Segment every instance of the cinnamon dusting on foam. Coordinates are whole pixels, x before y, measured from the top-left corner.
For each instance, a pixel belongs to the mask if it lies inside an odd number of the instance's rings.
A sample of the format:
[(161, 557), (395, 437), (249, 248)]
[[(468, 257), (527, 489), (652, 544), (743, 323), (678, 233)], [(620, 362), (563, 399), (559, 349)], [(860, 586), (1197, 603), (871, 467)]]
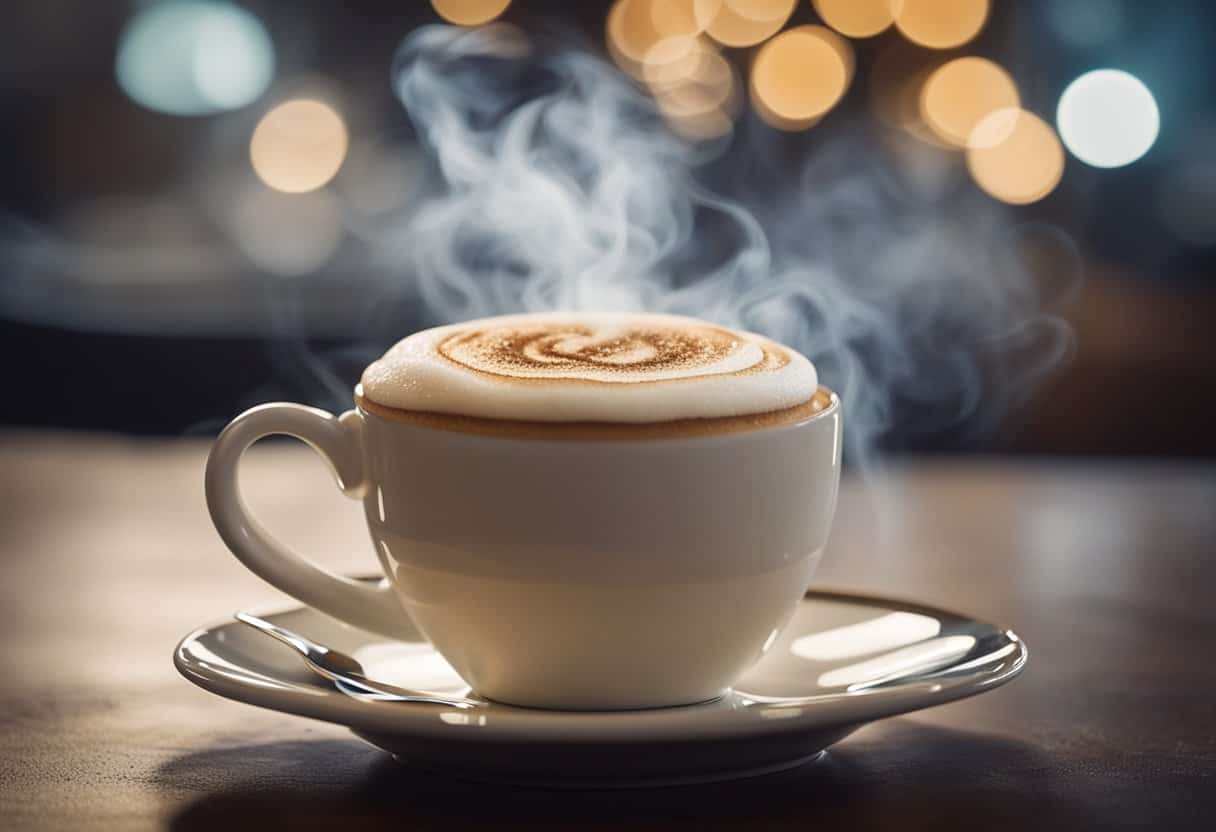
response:
[(681, 419), (664, 422), (639, 423), (585, 422), (549, 422), (483, 418), (452, 414), (404, 410), (382, 406), (366, 398), (360, 389), (356, 388), (356, 404), (361, 410), (387, 420), (430, 429), (516, 439), (579, 440), (641, 440), (699, 438), (802, 423), (836, 409), (840, 405), (836, 394), (821, 386), (809, 401), (784, 410), (730, 417)]
[(491, 318), (422, 331), (405, 338), (365, 370), (361, 383), (365, 400), (395, 410), (517, 421), (639, 424), (758, 415), (788, 409), (813, 399), (819, 383), (812, 363), (798, 353), (755, 334), (730, 330), (691, 318), (662, 315), (588, 315), (555, 313)]
[[(667, 373), (708, 367), (729, 357), (746, 343), (740, 335), (708, 324), (662, 328), (628, 324), (604, 333), (586, 325), (575, 324), (558, 327), (540, 323), (515, 327), (494, 327), (459, 332), (439, 342), (435, 350), (449, 361), (473, 372), (519, 380), (537, 379), (611, 383), (656, 383)], [(753, 372), (759, 366), (779, 366), (789, 361), (784, 352), (771, 346), (763, 349), (764, 360), (735, 372)]]

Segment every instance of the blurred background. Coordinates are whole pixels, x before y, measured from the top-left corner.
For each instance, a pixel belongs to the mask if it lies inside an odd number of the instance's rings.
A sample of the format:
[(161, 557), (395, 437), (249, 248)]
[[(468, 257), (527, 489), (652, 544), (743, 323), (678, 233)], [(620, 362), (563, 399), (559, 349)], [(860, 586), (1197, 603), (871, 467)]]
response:
[(211, 434), (247, 405), (282, 398), (342, 409), (362, 365), (418, 327), (484, 314), (543, 308), (672, 309), (763, 331), (807, 351), (851, 407), (852, 451), (1216, 456), (1216, 5), (1196, 0), (1154, 4), (1117, 0), (653, 0), (565, 3), (552, 0), (437, 0), (430, 2), (272, 0), (8, 0), (0, 56), (0, 336), (8, 382), (0, 409), (5, 425), (168, 435)]

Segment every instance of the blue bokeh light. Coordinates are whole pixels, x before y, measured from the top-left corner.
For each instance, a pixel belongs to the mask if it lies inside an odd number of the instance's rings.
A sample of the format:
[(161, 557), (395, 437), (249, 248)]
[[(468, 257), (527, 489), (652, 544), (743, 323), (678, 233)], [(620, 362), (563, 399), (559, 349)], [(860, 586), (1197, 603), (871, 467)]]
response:
[(1070, 83), (1061, 96), (1057, 110), (1057, 125), (1063, 143), (1075, 157), (1094, 167), (1111, 168), (1128, 165), (1143, 156), (1156, 141), (1160, 127), (1160, 116), (1155, 99), (1146, 85), (1130, 73), (1114, 69), (1100, 69), (1085, 73)]
[(245, 106), (264, 93), (274, 74), (274, 48), (262, 23), (249, 12), (230, 3), (213, 0), (170, 0), (141, 9), (129, 22), (120, 39), (115, 70), (119, 84), (134, 101), (151, 110), (181, 116), (208, 115)]

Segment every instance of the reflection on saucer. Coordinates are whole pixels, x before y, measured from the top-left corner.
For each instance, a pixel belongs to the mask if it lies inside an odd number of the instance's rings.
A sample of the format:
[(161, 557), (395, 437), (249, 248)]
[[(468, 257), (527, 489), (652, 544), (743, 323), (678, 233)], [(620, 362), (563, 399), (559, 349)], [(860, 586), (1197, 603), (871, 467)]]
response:
[(379, 642), (362, 645), (354, 652), (354, 656), (360, 663), (369, 677), (412, 689), (461, 696), (468, 692), (468, 686), (445, 659), (428, 643)]
[(937, 636), (941, 630), (941, 622), (935, 618), (912, 612), (893, 612), (863, 622), (830, 629), (796, 638), (791, 644), (790, 651), (796, 656), (817, 661), (830, 661), (866, 655), (915, 643)]
[[(646, 785), (702, 782), (777, 771), (804, 763), (866, 722), (974, 695), (998, 686), (1019, 674), (1028, 656), (1024, 645), (1012, 632), (958, 615), (894, 601), (827, 593), (810, 593), (763, 658), (738, 681), (734, 692), (711, 702), (672, 708), (603, 712), (550, 711), (507, 706), (484, 700), (469, 710), (351, 698), (304, 668), (294, 652), (234, 621), (192, 632), (178, 647), (174, 663), (189, 680), (219, 695), (262, 707), (345, 725), (359, 736), (411, 763), (473, 779), (569, 787)], [(409, 688), (462, 696), (469, 690), (451, 667), (426, 641), (391, 642), (339, 623), (308, 608), (300, 607), (260, 616), (356, 657), (370, 677)]]
[(850, 690), (858, 690), (885, 684), (912, 676), (923, 675), (947, 666), (969, 653), (977, 643), (973, 636), (960, 635), (933, 639), (887, 653), (880, 656), (825, 672), (818, 677), (818, 684), (824, 687), (846, 687)]

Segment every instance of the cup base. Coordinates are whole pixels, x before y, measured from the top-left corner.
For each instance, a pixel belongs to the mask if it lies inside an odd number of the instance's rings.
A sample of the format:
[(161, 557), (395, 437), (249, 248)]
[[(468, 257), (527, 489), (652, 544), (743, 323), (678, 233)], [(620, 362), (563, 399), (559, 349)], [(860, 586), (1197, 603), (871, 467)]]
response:
[(473, 694), (494, 703), (517, 708), (542, 711), (583, 713), (600, 712), (621, 712), (663, 710), (699, 706), (719, 701), (731, 692), (729, 687), (712, 696), (688, 701), (655, 703), (621, 704), (590, 703), (577, 705), (563, 704), (529, 704), (498, 697), (489, 696), (476, 691)]

